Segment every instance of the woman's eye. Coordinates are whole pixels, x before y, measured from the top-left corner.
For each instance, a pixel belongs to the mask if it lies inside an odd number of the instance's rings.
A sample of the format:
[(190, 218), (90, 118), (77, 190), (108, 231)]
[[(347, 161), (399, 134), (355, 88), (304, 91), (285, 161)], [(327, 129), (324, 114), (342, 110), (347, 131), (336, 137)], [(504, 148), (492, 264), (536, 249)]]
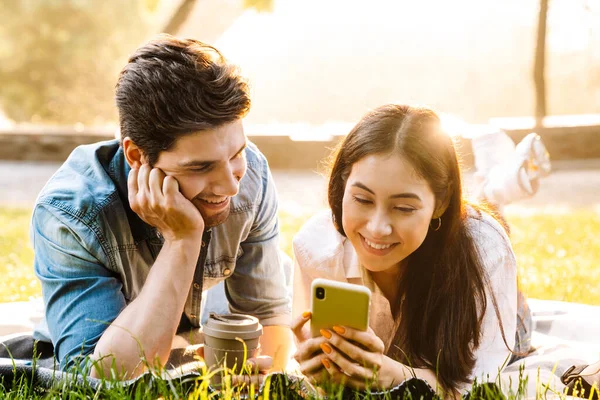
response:
[(406, 213), (411, 213), (415, 211), (415, 209), (414, 208), (400, 207), (395, 207), (395, 209), (401, 212)]
[(361, 204), (370, 204), (373, 203), (369, 200), (368, 200), (353, 196), (353, 200), (358, 203)]

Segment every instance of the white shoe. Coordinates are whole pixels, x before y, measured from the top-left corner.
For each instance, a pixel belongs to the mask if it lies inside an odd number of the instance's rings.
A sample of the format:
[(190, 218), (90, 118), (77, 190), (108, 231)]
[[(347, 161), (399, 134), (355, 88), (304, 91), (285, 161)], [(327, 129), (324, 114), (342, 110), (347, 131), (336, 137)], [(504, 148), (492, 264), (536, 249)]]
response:
[(551, 164), (549, 154), (540, 136), (535, 133), (529, 133), (516, 147), (516, 152), (524, 162), (527, 174), (530, 180), (534, 180), (548, 175), (551, 170)]
[(484, 177), (481, 184), (480, 196), (496, 206), (501, 207), (519, 200), (531, 197), (536, 194), (539, 187), (539, 178), (546, 176), (550, 173), (551, 167), (549, 155), (539, 135), (532, 133), (524, 138), (516, 147), (514, 153), (508, 156), (504, 161), (493, 166)]

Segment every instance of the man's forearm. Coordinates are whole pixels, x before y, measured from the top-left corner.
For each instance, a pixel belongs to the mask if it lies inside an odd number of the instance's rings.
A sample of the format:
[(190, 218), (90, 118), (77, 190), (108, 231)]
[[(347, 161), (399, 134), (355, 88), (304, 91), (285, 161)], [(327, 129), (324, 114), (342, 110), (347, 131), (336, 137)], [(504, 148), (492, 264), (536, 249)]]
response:
[(191, 238), (174, 242), (166, 242), (155, 262), (138, 297), (122, 311), (116, 320), (107, 328), (95, 348), (94, 359), (99, 361), (98, 366), (91, 371), (91, 375), (96, 377), (103, 373), (108, 376), (114, 358), (118, 374), (123, 373), (123, 377), (133, 378), (144, 372), (145, 365), (141, 360), (142, 354), (151, 366), (157, 358), (163, 366), (168, 359), (172, 343), (189, 291), (200, 250), (201, 239)]
[(278, 371), (284, 370), (290, 357), (292, 349), (293, 341), (292, 333), (289, 327), (285, 326), (265, 326), (260, 340), (261, 348), (261, 355), (271, 356), (273, 359), (273, 370)]

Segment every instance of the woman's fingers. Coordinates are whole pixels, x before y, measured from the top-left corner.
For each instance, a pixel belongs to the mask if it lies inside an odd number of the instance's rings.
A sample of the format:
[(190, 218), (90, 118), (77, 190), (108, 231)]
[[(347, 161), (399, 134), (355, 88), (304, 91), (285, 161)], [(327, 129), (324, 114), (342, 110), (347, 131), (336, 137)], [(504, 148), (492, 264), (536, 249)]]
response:
[(347, 375), (354, 378), (365, 381), (369, 380), (373, 380), (376, 371), (365, 367), (352, 360), (350, 360), (343, 355), (335, 348), (327, 343), (322, 343), (321, 348), (327, 357), (328, 361), (332, 361), (338, 367)]
[(345, 355), (349, 359), (371, 370), (378, 371), (381, 367), (383, 359), (383, 353), (376, 352), (372, 352), (360, 347), (356, 344), (348, 340), (335, 332), (329, 331), (325, 331), (324, 336), (328, 338), (328, 342), (335, 348)]
[(302, 362), (299, 362), (299, 368), (303, 375), (312, 375), (316, 373), (322, 369), (322, 360), (327, 357), (320, 351), (318, 354), (311, 358), (303, 360)]
[(385, 346), (383, 342), (374, 332), (370, 327), (367, 331), (361, 331), (348, 327), (334, 326), (333, 331), (345, 339), (356, 343), (363, 346), (367, 349), (372, 352), (379, 353), (383, 353), (385, 349)]
[(368, 386), (366, 380), (350, 376), (344, 373), (331, 359), (327, 358), (322, 360), (322, 364), (325, 369), (328, 373), (331, 381), (339, 384), (351, 387), (355, 389), (364, 390)]
[(303, 329), (305, 325), (311, 318), (311, 314), (309, 311), (305, 311), (294, 320), (291, 325), (291, 329), (296, 338), (297, 338), (298, 342), (302, 342), (306, 340), (310, 337), (307, 330)]
[(326, 340), (324, 337), (317, 337), (308, 339), (303, 342), (298, 344), (297, 350), (295, 354), (294, 353), (294, 357), (300, 364), (304, 361), (314, 357), (315, 353), (321, 352), (320, 347)]

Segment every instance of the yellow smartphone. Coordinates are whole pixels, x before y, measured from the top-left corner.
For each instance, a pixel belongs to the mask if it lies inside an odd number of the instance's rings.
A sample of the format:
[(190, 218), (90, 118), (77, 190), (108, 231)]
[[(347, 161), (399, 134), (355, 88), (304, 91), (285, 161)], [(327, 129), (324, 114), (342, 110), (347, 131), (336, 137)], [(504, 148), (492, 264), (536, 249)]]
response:
[(316, 278), (311, 285), (311, 333), (313, 337), (320, 336), (320, 329), (331, 329), (334, 325), (350, 327), (362, 331), (367, 331), (369, 324), (369, 313), (371, 294), (370, 290), (364, 286), (320, 278)]

